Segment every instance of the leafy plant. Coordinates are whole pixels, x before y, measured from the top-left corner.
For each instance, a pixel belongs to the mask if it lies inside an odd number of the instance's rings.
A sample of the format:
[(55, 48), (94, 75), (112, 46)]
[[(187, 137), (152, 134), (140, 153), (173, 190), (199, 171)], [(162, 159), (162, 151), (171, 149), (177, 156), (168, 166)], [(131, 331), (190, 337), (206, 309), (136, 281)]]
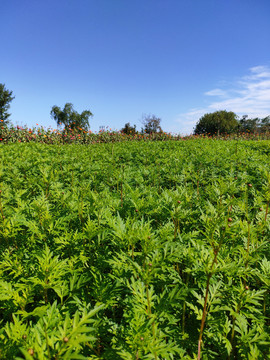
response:
[[(269, 142), (264, 141), (194, 138), (183, 141), (149, 141), (145, 135), (138, 141), (123, 141), (107, 133), (94, 136), (80, 132), (90, 146), (81, 145), (83, 140), (67, 140), (68, 145), (62, 145), (62, 134), (47, 135), (55, 144), (45, 144), (32, 140), (27, 143), (11, 142), (16, 138), (9, 137), (10, 145), (0, 145), (0, 358), (7, 359), (159, 359), (224, 359), (269, 359), (269, 287), (270, 283), (269, 246), (270, 225), (269, 220)], [(26, 138), (34, 135), (24, 132)], [(103, 143), (93, 143), (102, 139)]]

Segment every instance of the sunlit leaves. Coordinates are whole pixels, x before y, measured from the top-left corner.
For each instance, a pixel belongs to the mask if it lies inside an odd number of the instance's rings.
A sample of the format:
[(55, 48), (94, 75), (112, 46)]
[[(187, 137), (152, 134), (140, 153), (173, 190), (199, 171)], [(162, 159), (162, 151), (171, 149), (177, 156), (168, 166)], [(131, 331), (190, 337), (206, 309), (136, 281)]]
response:
[(202, 357), (208, 359), (261, 359), (269, 354), (269, 288), (270, 284), (269, 247), (270, 226), (269, 219), (269, 144), (264, 142), (226, 141), (200, 139), (183, 142), (168, 142), (104, 144), (85, 146), (67, 145), (17, 144), (1, 147), (0, 191), (0, 322), (0, 357), (6, 359), (22, 358), (27, 359), (151, 359), (193, 359), (197, 357), (198, 339), (205, 303), (206, 315), (202, 345)]

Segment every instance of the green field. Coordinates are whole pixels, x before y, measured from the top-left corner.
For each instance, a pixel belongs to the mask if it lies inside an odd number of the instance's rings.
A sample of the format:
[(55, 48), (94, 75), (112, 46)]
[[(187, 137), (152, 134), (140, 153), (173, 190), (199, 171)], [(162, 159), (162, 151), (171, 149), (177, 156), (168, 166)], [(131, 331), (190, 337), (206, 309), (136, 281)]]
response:
[(151, 142), (129, 142), (87, 145), (50, 145), (35, 143), (0, 144), (0, 359), (92, 359), (117, 360), (238, 359), (259, 360), (270, 359), (270, 223), (269, 219), (270, 183), (270, 141), (193, 139), (177, 141)]

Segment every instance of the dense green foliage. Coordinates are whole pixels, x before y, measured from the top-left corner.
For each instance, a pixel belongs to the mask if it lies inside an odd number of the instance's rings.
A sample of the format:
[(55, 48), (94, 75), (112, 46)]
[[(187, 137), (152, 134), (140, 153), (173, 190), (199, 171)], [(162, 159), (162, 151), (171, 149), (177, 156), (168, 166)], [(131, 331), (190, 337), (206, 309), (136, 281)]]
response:
[(0, 120), (2, 120), (3, 124), (8, 124), (10, 115), (8, 112), (8, 111), (10, 107), (10, 102), (16, 97), (12, 96), (13, 92), (6, 89), (5, 84), (0, 84)]
[(50, 114), (52, 118), (56, 121), (57, 125), (64, 125), (65, 129), (69, 128), (73, 129), (77, 128), (81, 128), (88, 129), (90, 125), (89, 124), (89, 117), (93, 115), (90, 110), (85, 110), (80, 114), (76, 111), (74, 110), (73, 106), (74, 105), (70, 103), (66, 103), (62, 111), (61, 108), (57, 106), (53, 106)]
[(269, 141), (221, 141), (209, 139), (197, 139), (177, 142), (134, 142), (85, 145), (50, 145), (35, 143), (0, 144), (0, 359), (93, 359), (119, 360), (224, 359), (262, 360), (269, 359), (270, 337), (270, 255), (270, 232), (269, 211), (270, 189)]
[(231, 133), (238, 131), (238, 126), (237, 115), (233, 112), (228, 112), (225, 110), (217, 111), (212, 113), (208, 113), (202, 116), (197, 123), (195, 127), (194, 134), (207, 134), (209, 135)]

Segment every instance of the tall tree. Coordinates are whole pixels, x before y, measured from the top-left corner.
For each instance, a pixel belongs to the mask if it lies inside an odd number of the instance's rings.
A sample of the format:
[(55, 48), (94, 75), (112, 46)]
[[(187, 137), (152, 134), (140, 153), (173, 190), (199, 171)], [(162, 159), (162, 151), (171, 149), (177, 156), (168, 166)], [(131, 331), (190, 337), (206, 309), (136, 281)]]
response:
[(162, 118), (159, 118), (154, 115), (148, 114), (150, 115), (143, 115), (142, 122), (142, 123), (144, 126), (144, 128), (142, 129), (144, 132), (149, 134), (152, 133), (162, 132), (162, 129), (160, 125), (161, 119)]
[(66, 103), (62, 111), (61, 108), (57, 106), (53, 106), (51, 111), (50, 114), (52, 118), (56, 121), (58, 126), (60, 125), (64, 125), (65, 129), (68, 128), (81, 128), (88, 129), (90, 125), (89, 124), (89, 117), (93, 115), (91, 111), (89, 110), (85, 110), (80, 114), (76, 111), (74, 110), (73, 106), (74, 105), (70, 103)]
[(233, 112), (228, 112), (225, 110), (217, 111), (212, 113), (208, 113), (202, 116), (197, 123), (195, 127), (194, 134), (208, 134), (212, 135), (217, 134), (231, 133), (237, 130), (238, 126), (237, 115)]
[(5, 88), (5, 84), (0, 84), (0, 120), (4, 120), (3, 121), (4, 124), (8, 124), (10, 115), (8, 112), (8, 110), (10, 107), (10, 103), (15, 97), (12, 96), (13, 92), (8, 90)]

